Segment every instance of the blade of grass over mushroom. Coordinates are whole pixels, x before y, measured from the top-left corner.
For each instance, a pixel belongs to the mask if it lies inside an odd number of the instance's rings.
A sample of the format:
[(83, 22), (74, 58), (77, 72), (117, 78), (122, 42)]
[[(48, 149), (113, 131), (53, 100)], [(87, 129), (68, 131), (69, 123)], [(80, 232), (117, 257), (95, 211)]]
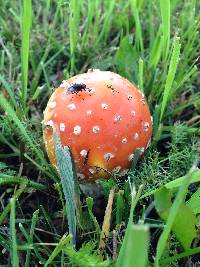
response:
[(25, 107), (27, 98), (28, 77), (28, 61), (29, 53), (30, 33), (32, 21), (32, 4), (31, 0), (23, 0), (23, 12), (21, 16), (22, 17), (21, 21), (22, 25), (21, 24), (22, 38), (22, 49), (21, 53), (22, 61), (22, 88), (21, 99), (24, 107)]
[(162, 48), (164, 59), (166, 60), (168, 56), (170, 43), (170, 0), (165, 0), (167, 1), (160, 0), (160, 6), (162, 21), (163, 40), (162, 47), (163, 45), (163, 50)]
[(75, 163), (73, 157), (73, 156), (70, 150), (69, 151), (71, 159), (72, 169), (73, 174), (74, 188), (75, 198), (76, 212), (77, 220), (79, 225), (78, 225), (81, 229), (82, 227), (81, 221), (82, 213), (82, 206), (80, 198), (80, 190), (79, 183), (77, 175)]
[(16, 217), (15, 219), (16, 211), (16, 200), (14, 196), (10, 201), (11, 210), (10, 217), (10, 229), (12, 245), (11, 251), (12, 259), (12, 266), (19, 267), (19, 260), (17, 248), (16, 230)]
[(160, 118), (160, 122), (162, 122), (163, 116), (167, 106), (170, 96), (170, 90), (171, 90), (174, 79), (178, 64), (179, 61), (180, 49), (179, 37), (175, 37), (174, 40), (173, 49), (171, 58), (168, 72), (166, 81), (165, 88), (163, 94), (163, 98), (161, 103)]
[(159, 266), (159, 263), (163, 254), (167, 241), (175, 219), (178, 211), (179, 210), (182, 203), (187, 192), (187, 189), (190, 183), (192, 176), (190, 173), (189, 174), (185, 176), (181, 185), (174, 201), (173, 204), (170, 209), (168, 218), (166, 224), (166, 226), (163, 231), (158, 241), (156, 255), (155, 259), (155, 263), (154, 265), (155, 267)]
[(72, 165), (70, 153), (68, 147), (62, 148), (59, 137), (55, 130), (54, 135), (54, 141), (56, 146), (55, 150), (56, 152), (56, 156), (58, 164), (58, 167), (62, 185), (63, 190), (66, 202), (67, 216), (69, 229), (69, 233), (71, 234), (73, 238), (72, 241), (75, 246), (76, 240), (76, 214), (75, 193), (75, 189), (73, 175)]

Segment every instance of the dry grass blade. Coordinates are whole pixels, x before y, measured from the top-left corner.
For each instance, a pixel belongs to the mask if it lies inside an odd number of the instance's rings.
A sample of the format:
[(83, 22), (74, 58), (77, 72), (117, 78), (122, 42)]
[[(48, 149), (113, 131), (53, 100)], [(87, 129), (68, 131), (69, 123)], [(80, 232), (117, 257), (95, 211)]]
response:
[(105, 248), (107, 239), (108, 239), (110, 228), (111, 216), (112, 212), (113, 200), (114, 200), (115, 188), (112, 188), (110, 191), (107, 205), (106, 209), (103, 223), (102, 228), (100, 239), (99, 246), (99, 251), (102, 256)]

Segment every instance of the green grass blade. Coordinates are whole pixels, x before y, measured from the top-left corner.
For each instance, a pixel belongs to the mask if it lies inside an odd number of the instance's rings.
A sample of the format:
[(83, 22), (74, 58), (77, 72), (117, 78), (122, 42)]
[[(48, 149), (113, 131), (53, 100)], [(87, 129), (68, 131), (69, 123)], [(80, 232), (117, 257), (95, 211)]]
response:
[(125, 250), (123, 256), (119, 255), (119, 259), (117, 261), (116, 267), (126, 266), (127, 267), (146, 267), (148, 262), (148, 256), (149, 236), (148, 227), (144, 225), (131, 225), (128, 231), (128, 237), (127, 237)]
[(170, 98), (170, 93), (174, 79), (178, 64), (179, 60), (180, 51), (180, 47), (179, 38), (177, 37), (175, 37), (174, 41), (173, 50), (170, 63), (169, 69), (166, 81), (165, 88), (163, 93), (163, 97), (161, 105), (160, 118), (160, 122), (162, 121), (165, 110), (166, 110), (167, 104)]
[(94, 224), (97, 236), (97, 241), (100, 238), (101, 230), (97, 220), (93, 213), (92, 208), (93, 210), (93, 198), (89, 197), (86, 198), (86, 202), (88, 209), (88, 210), (90, 217), (92, 220)]
[(63, 190), (66, 202), (67, 214), (68, 223), (69, 227), (69, 232), (73, 237), (72, 241), (75, 246), (76, 238), (76, 214), (75, 193), (75, 188), (74, 184), (73, 173), (71, 157), (68, 147), (62, 148), (62, 146), (60, 142), (60, 140), (56, 132), (54, 134), (54, 140), (56, 147), (55, 149), (56, 153), (57, 163), (58, 161), (58, 167), (62, 185)]
[(108, 1), (110, 2), (106, 2), (109, 3), (107, 12), (105, 14), (104, 23), (103, 21), (103, 26), (101, 28), (100, 34), (96, 42), (97, 45), (103, 38), (103, 40), (107, 39), (111, 24), (111, 19), (113, 11), (115, 6), (115, 1), (113, 0)]
[(15, 267), (19, 267), (19, 259), (17, 250), (17, 246), (16, 231), (15, 219), (16, 207), (16, 200), (14, 196), (10, 201), (11, 210), (10, 217), (10, 228), (12, 245), (11, 249), (12, 249), (11, 253), (12, 257), (12, 266)]
[(17, 102), (12, 88), (10, 84), (6, 81), (2, 75), (0, 75), (0, 81), (6, 90), (10, 97), (11, 102), (15, 108), (16, 106), (17, 108)]
[(40, 62), (37, 67), (36, 72), (35, 71), (34, 77), (31, 83), (30, 89), (30, 93), (32, 97), (34, 95), (36, 88), (37, 90), (38, 83), (42, 73), (42, 68), (40, 63), (42, 62), (45, 64), (46, 61), (49, 54), (49, 53), (51, 46), (51, 42), (55, 33), (55, 30), (56, 24), (58, 20), (59, 14), (61, 7), (62, 1), (64, 0), (60, 0), (56, 2), (56, 6), (57, 5), (55, 13), (51, 27), (46, 46), (44, 53), (40, 61)]
[(13, 184), (15, 185), (25, 183), (27, 183), (27, 187), (36, 189), (37, 190), (45, 190), (48, 188), (44, 185), (27, 179), (27, 177), (19, 176), (14, 176), (1, 173), (0, 176), (0, 186), (3, 185)]
[(75, 14), (75, 4), (74, 0), (70, 0), (70, 9), (69, 26), (70, 44), (70, 72), (73, 73), (75, 69), (75, 51), (76, 35), (76, 31)]
[(144, 66), (144, 62), (140, 57), (139, 62), (139, 89), (143, 92), (144, 92), (143, 81), (143, 76)]
[(196, 192), (192, 194), (191, 198), (187, 201), (187, 206), (191, 208), (194, 214), (199, 214), (200, 212), (200, 188), (198, 188)]
[[(174, 180), (165, 184), (165, 187), (168, 189), (173, 190), (177, 190), (181, 185), (187, 176), (188, 175), (181, 177)], [(195, 171), (191, 173), (190, 174), (191, 178), (190, 180), (190, 184), (195, 183), (196, 183), (200, 182), (200, 171), (198, 170), (196, 171)], [(140, 199), (151, 196), (152, 195), (158, 190), (158, 188), (156, 189), (151, 191), (141, 196)]]
[(125, 203), (123, 195), (124, 195), (124, 191), (123, 190), (119, 190), (119, 192), (117, 192), (116, 197), (116, 222), (115, 220), (116, 225), (120, 225), (121, 224), (123, 220), (124, 210)]
[(29, 39), (31, 27), (32, 19), (32, 4), (31, 0), (24, 0), (23, 3), (23, 12), (21, 21), (22, 25), (21, 24), (22, 34), (22, 52), (21, 50), (22, 56), (21, 54), (22, 60), (22, 90), (21, 99), (24, 107), (25, 107), (27, 96), (28, 76), (28, 68), (29, 48)]
[(137, 4), (138, 1), (136, 0), (131, 0), (130, 2), (131, 6), (131, 10), (133, 14), (135, 22), (136, 31), (135, 38), (136, 47), (140, 49), (142, 55), (143, 57), (144, 51), (143, 39), (142, 34), (142, 29), (139, 16), (139, 8)]
[[(176, 236), (180, 243), (184, 249), (185, 250), (190, 249), (192, 242), (196, 237), (197, 236), (196, 229), (197, 220), (196, 217), (192, 211), (191, 207), (186, 206), (185, 202), (182, 202), (176, 214), (171, 230)], [(154, 195), (154, 201), (156, 210), (162, 220), (166, 222), (167, 221), (172, 203), (171, 199), (172, 195), (170, 191), (164, 186), (162, 186)]]
[(62, 250), (65, 246), (67, 244), (68, 244), (71, 239), (71, 238), (70, 234), (69, 236), (64, 235), (60, 240), (58, 244), (55, 249), (54, 249), (52, 253), (45, 264), (44, 267), (46, 267), (50, 265), (54, 259)]
[(163, 253), (166, 246), (167, 240), (168, 238), (178, 211), (182, 203), (187, 192), (187, 189), (190, 183), (192, 177), (193, 176), (189, 173), (184, 179), (180, 187), (172, 206), (170, 209), (169, 215), (166, 224), (166, 226), (163, 231), (158, 241), (156, 255), (155, 260), (155, 264), (154, 266), (156, 267), (160, 266), (159, 263)]
[[(26, 239), (29, 244), (33, 243), (32, 242), (28, 233), (24, 227), (21, 223), (19, 223), (19, 227), (22, 233)], [(35, 255), (41, 263), (41, 264), (45, 263), (45, 259), (41, 256), (39, 251), (37, 245), (33, 244), (33, 247)]]
[(169, 263), (179, 260), (183, 258), (189, 257), (193, 255), (197, 255), (197, 257), (200, 253), (200, 247), (196, 247), (196, 248), (189, 249), (186, 251), (171, 257), (169, 257), (165, 259), (162, 260), (162, 265), (165, 266), (171, 266), (167, 264), (171, 264)]
[[(36, 210), (33, 214), (31, 226), (29, 237), (30, 237), (30, 242), (32, 242), (28, 245), (32, 245), (33, 241), (33, 238), (36, 224), (38, 220), (38, 218), (39, 210)], [(30, 265), (30, 255), (31, 251), (29, 250), (28, 249), (26, 256), (25, 267), (29, 267)]]
[(160, 0), (160, 6), (162, 21), (162, 29), (164, 38), (163, 39), (163, 52), (164, 58), (166, 61), (169, 52), (170, 40), (170, 0)]
[[(0, 215), (0, 225), (4, 222), (11, 208), (11, 202), (9, 202), (4, 208), (2, 213)], [(22, 184), (21, 183), (21, 187), (15, 192), (15, 198), (18, 199), (25, 190), (27, 185), (26, 183)]]
[[(124, 265), (124, 261), (126, 261), (127, 254), (126, 253), (128, 241), (130, 235), (130, 231), (134, 231), (132, 230), (133, 222), (133, 215), (134, 211), (139, 199), (143, 187), (141, 186), (140, 186), (136, 196), (134, 191), (131, 187), (131, 198), (132, 196), (131, 202), (131, 206), (128, 223), (124, 239), (120, 250), (116, 266), (118, 267), (125, 266), (127, 265)], [(131, 255), (130, 256), (131, 258)], [(133, 261), (133, 258), (132, 259)]]
[[(27, 143), (37, 156), (45, 166), (49, 167), (47, 162), (43, 155), (43, 152), (41, 151), (30, 137), (26, 130), (25, 126), (23, 124), (19, 119), (16, 113), (8, 102), (3, 96), (4, 95), (0, 95), (0, 105), (3, 109), (8, 115), (16, 126), (20, 132), (20, 133), (26, 141)], [(52, 179), (56, 179), (52, 176), (51, 177)]]

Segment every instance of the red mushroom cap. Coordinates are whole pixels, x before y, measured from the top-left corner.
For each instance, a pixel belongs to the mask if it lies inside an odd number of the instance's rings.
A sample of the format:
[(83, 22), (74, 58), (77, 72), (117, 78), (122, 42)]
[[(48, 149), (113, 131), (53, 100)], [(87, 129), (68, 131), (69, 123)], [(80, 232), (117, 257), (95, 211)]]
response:
[(129, 169), (131, 165), (131, 161), (137, 148), (141, 148), (143, 151), (147, 148), (151, 138), (152, 132), (152, 122), (148, 106), (142, 93), (131, 83), (126, 79), (115, 73), (108, 71), (93, 70), (86, 73), (77, 75), (63, 82), (55, 91), (50, 98), (44, 113), (43, 129), (43, 133), (46, 149), (51, 162), (56, 167), (56, 160), (53, 137), (53, 127), (55, 127), (60, 137), (63, 146), (69, 146), (72, 152), (75, 162), (79, 179), (82, 180), (95, 180), (99, 178), (109, 178), (109, 172), (123, 173)]

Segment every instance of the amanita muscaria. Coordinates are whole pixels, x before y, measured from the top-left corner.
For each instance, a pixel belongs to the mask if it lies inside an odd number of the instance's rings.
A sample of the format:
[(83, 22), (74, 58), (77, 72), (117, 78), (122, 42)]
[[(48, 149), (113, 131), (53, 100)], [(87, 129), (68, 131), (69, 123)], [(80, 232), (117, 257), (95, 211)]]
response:
[(79, 179), (84, 181), (93, 180), (100, 178), (109, 178), (109, 172), (124, 173), (130, 168), (132, 159), (137, 148), (145, 151), (149, 144), (152, 133), (152, 122), (148, 106), (143, 95), (131, 82), (117, 74), (109, 71), (90, 70), (86, 73), (77, 75), (63, 82), (54, 92), (50, 98), (44, 112), (43, 129), (43, 133), (46, 149), (51, 162), (55, 166), (57, 165), (54, 147), (53, 132), (53, 128), (57, 131), (63, 146), (69, 146), (71, 150), (75, 163)]

